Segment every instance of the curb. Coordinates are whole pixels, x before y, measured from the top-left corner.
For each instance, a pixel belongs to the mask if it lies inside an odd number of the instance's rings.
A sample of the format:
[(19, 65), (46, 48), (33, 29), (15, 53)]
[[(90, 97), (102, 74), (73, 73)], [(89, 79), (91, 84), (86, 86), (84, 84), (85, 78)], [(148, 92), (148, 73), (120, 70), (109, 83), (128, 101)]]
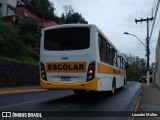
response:
[[(142, 85), (137, 91), (133, 98), (132, 99), (129, 105), (128, 106), (128, 111), (132, 112), (133, 113), (137, 110), (138, 110), (139, 105), (142, 95)], [(128, 120), (136, 120), (131, 116), (126, 119)]]
[(20, 87), (16, 87), (18, 88), (8, 88), (0, 89), (1, 91), (0, 90), (0, 95), (5, 94), (9, 94), (18, 93), (22, 93), (33, 92), (44, 91), (47, 89), (42, 89), (38, 87), (22, 87), (24, 88)]
[[(133, 113), (136, 113), (138, 110), (140, 102), (142, 98), (142, 92), (140, 92), (140, 94), (138, 98), (137, 102), (134, 109)], [(131, 120), (135, 120), (135, 117), (133, 116), (132, 115)]]

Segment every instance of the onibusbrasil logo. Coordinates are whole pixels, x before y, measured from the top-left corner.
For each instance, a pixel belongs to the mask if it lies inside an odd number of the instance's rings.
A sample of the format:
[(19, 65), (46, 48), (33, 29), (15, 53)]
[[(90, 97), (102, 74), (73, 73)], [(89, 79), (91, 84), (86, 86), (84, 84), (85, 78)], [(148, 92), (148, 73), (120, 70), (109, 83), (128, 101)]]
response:
[(37, 117), (39, 117), (37, 118), (42, 117), (42, 114), (38, 112), (2, 112), (2, 116), (0, 117), (5, 117), (10, 118), (11, 117), (15, 118), (19, 117), (23, 118), (24, 117), (34, 117), (32, 118)]

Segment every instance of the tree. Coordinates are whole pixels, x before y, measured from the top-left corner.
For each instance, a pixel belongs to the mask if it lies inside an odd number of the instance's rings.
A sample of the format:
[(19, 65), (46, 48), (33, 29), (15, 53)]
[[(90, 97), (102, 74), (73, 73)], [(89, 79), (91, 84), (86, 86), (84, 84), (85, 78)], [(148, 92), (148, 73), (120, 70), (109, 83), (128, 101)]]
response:
[(38, 38), (38, 33), (39, 35), (38, 28), (38, 23), (35, 21), (29, 18), (24, 18), (26, 19), (21, 19), (19, 22), (18, 27), (19, 25), (19, 30), (22, 37), (23, 42), (28, 45), (32, 45), (30, 46), (35, 47), (35, 44)]
[(75, 13), (71, 6), (70, 4), (69, 6), (65, 6), (63, 7), (64, 9), (64, 13), (62, 15), (60, 21), (61, 19), (61, 23), (67, 24), (72, 23), (82, 23), (87, 24), (88, 22), (84, 19), (80, 13), (76, 12)]
[(0, 18), (0, 50), (1, 48), (0, 52), (0, 56), (14, 57), (12, 56), (16, 55), (20, 55), (19, 54), (23, 46), (22, 41), (21, 42), (20, 37), (17, 30), (15, 30), (11, 24), (3, 22)]
[(55, 11), (54, 4), (48, 0), (24, 0), (32, 9), (42, 17), (45, 19), (54, 19), (54, 17), (57, 21), (58, 17), (55, 15)]
[(131, 55), (127, 56), (129, 55), (124, 54), (124, 55), (127, 59), (129, 65), (128, 74), (127, 72), (128, 76), (128, 79), (131, 80), (139, 80), (139, 77), (142, 75), (146, 75), (147, 70), (147, 66), (146, 61), (142, 58), (141, 58)]

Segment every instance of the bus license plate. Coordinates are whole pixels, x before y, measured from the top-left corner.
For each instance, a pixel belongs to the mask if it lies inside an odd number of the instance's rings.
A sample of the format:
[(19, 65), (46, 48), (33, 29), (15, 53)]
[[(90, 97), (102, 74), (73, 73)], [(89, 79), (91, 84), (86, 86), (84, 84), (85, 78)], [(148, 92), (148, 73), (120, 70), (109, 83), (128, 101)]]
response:
[(61, 77), (61, 81), (71, 81), (71, 77)]

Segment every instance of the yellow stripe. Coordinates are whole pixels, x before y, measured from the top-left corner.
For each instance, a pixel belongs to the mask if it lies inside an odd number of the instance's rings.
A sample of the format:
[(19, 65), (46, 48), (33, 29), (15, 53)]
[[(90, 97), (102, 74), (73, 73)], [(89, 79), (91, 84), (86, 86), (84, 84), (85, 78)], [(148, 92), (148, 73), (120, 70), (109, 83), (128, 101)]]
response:
[(20, 93), (32, 92), (43, 91), (45, 90), (43, 89), (32, 89), (30, 90), (10, 90), (4, 91), (0, 91), (0, 94), (7, 94)]
[[(142, 95), (140, 95), (138, 99), (135, 107), (133, 113), (136, 113), (138, 110), (140, 102), (142, 98)], [(135, 120), (135, 117), (133, 116), (132, 115), (131, 120)]]
[(97, 73), (106, 74), (118, 75), (122, 76), (126, 75), (126, 72), (125, 71), (120, 69), (116, 69), (111, 66), (100, 63), (97, 63), (97, 69), (98, 67), (97, 72)]
[(50, 82), (44, 81), (40, 76), (40, 85), (42, 89), (69, 89), (73, 90), (71, 89), (86, 90), (93, 90), (97, 91), (98, 89), (98, 78), (94, 78), (94, 79), (88, 82), (81, 82), (77, 83), (79, 82), (74, 83), (70, 83), (56, 82)]

